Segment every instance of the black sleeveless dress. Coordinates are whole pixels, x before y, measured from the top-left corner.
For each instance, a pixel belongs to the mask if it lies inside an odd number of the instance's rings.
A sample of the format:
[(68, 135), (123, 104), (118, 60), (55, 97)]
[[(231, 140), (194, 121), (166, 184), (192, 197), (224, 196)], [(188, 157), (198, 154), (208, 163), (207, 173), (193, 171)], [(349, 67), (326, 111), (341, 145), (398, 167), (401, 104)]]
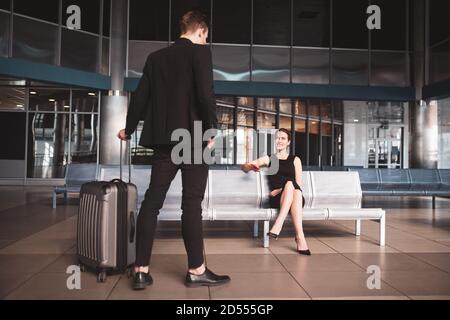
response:
[[(302, 191), (302, 190), (295, 180), (295, 167), (294, 163), (295, 155), (290, 155), (285, 159), (279, 159), (279, 169), (277, 173), (273, 175), (268, 175), (268, 179), (270, 190), (282, 188), (282, 191), (275, 196), (276, 197), (269, 196), (270, 208), (280, 208), (281, 195), (287, 182), (290, 181), (292, 182), (295, 189)], [(305, 204), (305, 199), (302, 192), (302, 208)]]

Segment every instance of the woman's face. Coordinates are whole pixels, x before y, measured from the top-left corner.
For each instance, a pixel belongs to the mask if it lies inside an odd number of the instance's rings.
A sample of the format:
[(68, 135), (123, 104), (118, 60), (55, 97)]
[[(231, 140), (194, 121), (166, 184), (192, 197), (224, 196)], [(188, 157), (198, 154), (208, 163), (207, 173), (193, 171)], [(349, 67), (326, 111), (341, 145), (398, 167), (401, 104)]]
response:
[(284, 132), (280, 131), (278, 131), (276, 135), (276, 142), (275, 140), (276, 145), (276, 149), (279, 151), (286, 149), (289, 146), (290, 142), (288, 139), (288, 135)]

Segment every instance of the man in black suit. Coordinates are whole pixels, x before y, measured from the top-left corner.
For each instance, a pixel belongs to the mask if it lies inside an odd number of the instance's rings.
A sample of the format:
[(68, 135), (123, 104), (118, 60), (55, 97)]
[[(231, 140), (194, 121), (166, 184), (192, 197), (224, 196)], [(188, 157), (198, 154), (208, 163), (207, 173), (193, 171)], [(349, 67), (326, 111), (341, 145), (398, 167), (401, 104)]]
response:
[[(163, 205), (168, 189), (178, 170), (181, 169), (183, 190), (182, 199), (182, 233), (188, 257), (188, 271), (186, 277), (186, 285), (190, 287), (202, 285), (216, 285), (228, 282), (230, 277), (217, 275), (205, 267), (203, 254), (202, 213), (201, 205), (205, 190), (208, 173), (208, 165), (203, 160), (200, 164), (188, 163), (175, 164), (171, 157), (171, 150), (177, 142), (171, 140), (171, 133), (177, 129), (186, 129), (194, 138), (194, 121), (201, 121), (203, 131), (217, 127), (215, 96), (213, 89), (212, 62), (210, 49), (205, 45), (208, 34), (208, 25), (207, 18), (202, 12), (190, 11), (182, 17), (180, 22), (181, 36), (172, 46), (151, 53), (146, 61), (141, 79), (136, 90), (132, 94), (126, 120), (126, 128), (119, 131), (118, 137), (123, 140), (129, 139), (140, 119), (145, 119), (140, 141), (140, 145), (154, 150), (150, 185), (145, 194), (137, 220), (136, 265), (133, 286), (134, 290), (143, 289), (153, 283), (148, 269), (158, 215)], [(206, 147), (211, 148), (214, 140), (210, 139), (208, 145), (202, 144), (202, 149)]]

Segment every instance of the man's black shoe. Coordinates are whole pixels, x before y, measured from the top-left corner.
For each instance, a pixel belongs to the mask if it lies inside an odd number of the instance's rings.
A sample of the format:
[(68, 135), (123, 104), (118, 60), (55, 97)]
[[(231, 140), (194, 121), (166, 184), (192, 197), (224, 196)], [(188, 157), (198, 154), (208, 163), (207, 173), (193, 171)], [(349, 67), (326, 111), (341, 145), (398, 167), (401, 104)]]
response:
[(136, 290), (140, 290), (144, 289), (148, 286), (152, 284), (153, 284), (153, 280), (149, 273), (141, 272), (137, 272), (134, 277), (133, 284), (133, 289)]
[(230, 277), (226, 275), (217, 275), (208, 269), (206, 268), (204, 273), (200, 275), (195, 275), (189, 272), (187, 274), (185, 283), (187, 287), (210, 286), (214, 286), (221, 285), (230, 281)]

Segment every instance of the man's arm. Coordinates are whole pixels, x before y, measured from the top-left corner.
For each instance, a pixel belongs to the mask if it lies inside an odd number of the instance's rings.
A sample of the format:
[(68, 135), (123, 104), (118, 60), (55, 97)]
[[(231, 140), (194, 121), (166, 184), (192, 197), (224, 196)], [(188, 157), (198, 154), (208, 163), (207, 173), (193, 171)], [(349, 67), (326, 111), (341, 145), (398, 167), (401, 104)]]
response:
[(143, 74), (140, 80), (137, 88), (131, 95), (130, 103), (127, 114), (126, 121), (125, 133), (129, 139), (131, 135), (135, 130), (143, 112), (149, 110), (144, 110), (148, 105), (148, 100), (150, 96), (150, 55), (146, 62), (143, 70)]
[(217, 124), (216, 101), (213, 86), (212, 54), (208, 46), (196, 46), (195, 48), (193, 65), (194, 73), (194, 77), (196, 94), (198, 102), (204, 129), (217, 128)]

